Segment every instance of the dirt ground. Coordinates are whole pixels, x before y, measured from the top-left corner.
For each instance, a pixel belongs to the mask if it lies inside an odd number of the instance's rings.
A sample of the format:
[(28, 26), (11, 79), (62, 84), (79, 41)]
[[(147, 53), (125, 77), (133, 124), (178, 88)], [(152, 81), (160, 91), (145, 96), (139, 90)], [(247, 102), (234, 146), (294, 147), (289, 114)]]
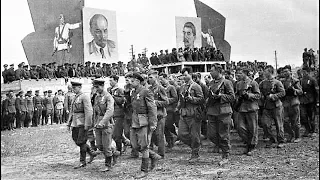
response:
[[(163, 179), (167, 180), (176, 179), (188, 179), (192, 180), (201, 179), (279, 179), (319, 179), (319, 137), (313, 138), (304, 138), (301, 142), (296, 144), (292, 143), (288, 144), (282, 149), (274, 148), (264, 149), (265, 143), (262, 139), (260, 131), (259, 140), (258, 151), (251, 157), (243, 155), (244, 150), (244, 146), (236, 132), (233, 132), (231, 137), (232, 150), (229, 164), (219, 168), (218, 163), (221, 158), (220, 154), (215, 154), (207, 153), (207, 150), (212, 147), (212, 143), (206, 140), (202, 142), (202, 147), (200, 153), (201, 159), (193, 164), (189, 164), (190, 150), (186, 145), (178, 145), (174, 147), (172, 151), (166, 154), (166, 158), (160, 161), (158, 167), (148, 175), (145, 179)], [(78, 148), (73, 142), (71, 138), (71, 133), (67, 132), (66, 125), (50, 125), (46, 126), (27, 128), (13, 132), (7, 131), (1, 132), (1, 179), (75, 179), (133, 179), (133, 177), (139, 170), (141, 159), (128, 159), (131, 148), (128, 148), (125, 154), (121, 156), (118, 163), (111, 172), (103, 173), (98, 171), (104, 167), (104, 159), (103, 155), (98, 155), (93, 162), (82, 169), (73, 170), (73, 166), (77, 164), (79, 160), (79, 155)]]

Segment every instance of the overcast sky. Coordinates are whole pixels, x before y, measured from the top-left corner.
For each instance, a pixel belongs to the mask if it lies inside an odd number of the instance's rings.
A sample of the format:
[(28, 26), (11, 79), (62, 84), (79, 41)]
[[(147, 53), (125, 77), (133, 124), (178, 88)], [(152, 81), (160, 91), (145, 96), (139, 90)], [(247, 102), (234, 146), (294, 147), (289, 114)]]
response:
[[(202, 1), (226, 17), (226, 24), (225, 39), (231, 44), (231, 60), (236, 61), (266, 61), (270, 64), (274, 64), (274, 52), (276, 49), (279, 65), (294, 64), (299, 67), (302, 63), (302, 52), (305, 47), (314, 49), (315, 50), (319, 49), (319, 4), (318, 0), (299, 1), (295, 0), (204, 0)], [(108, 0), (85, 0), (85, 6), (95, 8), (113, 10), (117, 12), (117, 19), (119, 54), (120, 60), (124, 61), (128, 61), (130, 44), (134, 44), (134, 49), (136, 54), (141, 53), (142, 49), (148, 47), (148, 56), (152, 52), (162, 49), (170, 49), (176, 45), (175, 35), (175, 16), (181, 16), (196, 17), (196, 13), (193, 0)], [(1, 65), (15, 63), (15, 65), (22, 61), (27, 62), (21, 43), (23, 38), (34, 30), (28, 5), (26, 0), (5, 0), (1, 2)]]

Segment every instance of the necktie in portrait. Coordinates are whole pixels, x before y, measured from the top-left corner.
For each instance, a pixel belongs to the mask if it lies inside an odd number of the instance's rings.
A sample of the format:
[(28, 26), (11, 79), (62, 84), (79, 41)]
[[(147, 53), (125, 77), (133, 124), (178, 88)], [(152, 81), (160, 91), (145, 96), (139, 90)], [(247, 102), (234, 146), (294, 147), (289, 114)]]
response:
[(100, 52), (102, 56), (103, 60), (104, 59), (106, 58), (104, 52), (103, 48), (100, 48)]

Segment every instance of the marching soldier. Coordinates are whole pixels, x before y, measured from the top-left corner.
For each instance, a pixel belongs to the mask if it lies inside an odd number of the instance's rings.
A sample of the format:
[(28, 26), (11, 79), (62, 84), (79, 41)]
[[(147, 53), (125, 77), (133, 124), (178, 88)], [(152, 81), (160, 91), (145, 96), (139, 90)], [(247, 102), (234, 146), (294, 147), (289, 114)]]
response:
[(113, 153), (111, 147), (112, 137), (114, 125), (113, 115), (114, 113), (114, 100), (110, 94), (110, 93), (104, 90), (104, 80), (101, 80), (97, 79), (93, 81), (93, 86), (96, 90), (97, 95), (95, 96), (93, 110), (93, 120), (94, 118), (93, 124), (95, 128), (96, 139), (97, 143), (98, 149), (104, 153), (105, 159), (105, 164), (106, 168), (101, 171), (103, 172), (110, 171), (112, 167), (112, 159)]
[(305, 126), (306, 132), (302, 135), (305, 137), (310, 137), (308, 136), (314, 137), (315, 135), (315, 119), (316, 105), (317, 101), (319, 104), (319, 96), (318, 92), (319, 88), (317, 81), (312, 77), (309, 74), (309, 68), (303, 68), (302, 71), (302, 77), (301, 82), (303, 94), (300, 98), (301, 106), (301, 124)]
[[(262, 96), (261, 98), (263, 105), (264, 111), (263, 109), (263, 114), (261, 119), (264, 130), (267, 134), (265, 135), (270, 139), (266, 147), (268, 148), (272, 146), (273, 143), (276, 143), (276, 139), (278, 141), (278, 148), (283, 148), (285, 141), (284, 135), (283, 118), (283, 105), (279, 98), (285, 97), (285, 90), (282, 83), (278, 80), (273, 77), (274, 71), (273, 65), (267, 65), (264, 71), (264, 75), (266, 79), (259, 84), (259, 88)], [(273, 134), (271, 130), (272, 125), (271, 120), (273, 120), (276, 126), (277, 132), (277, 139)]]
[(169, 103), (166, 91), (164, 87), (160, 85), (157, 81), (158, 77), (158, 72), (156, 71), (150, 70), (148, 73), (148, 84), (151, 85), (147, 88), (154, 94), (155, 105), (156, 103), (157, 109), (157, 127), (153, 135), (152, 134), (153, 137), (151, 143), (152, 144), (156, 144), (158, 147), (158, 153), (163, 159), (165, 155), (165, 137), (164, 135), (165, 123), (167, 115), (166, 107)]
[(15, 101), (16, 101), (13, 95), (13, 91), (10, 91), (8, 95), (8, 99), (5, 102), (4, 106), (5, 116), (6, 114), (8, 118), (8, 122), (9, 130), (13, 131), (14, 129), (14, 122), (16, 114), (16, 110)]
[(236, 94), (237, 100), (235, 104), (235, 108), (238, 113), (239, 111), (238, 118), (238, 132), (241, 138), (245, 141), (246, 145), (246, 150), (245, 154), (251, 156), (253, 151), (256, 147), (258, 142), (258, 110), (259, 108), (258, 101), (260, 98), (260, 92), (258, 83), (256, 81), (252, 80), (248, 77), (250, 73), (250, 69), (243, 69), (241, 74), (239, 76), (240, 81), (236, 82)]
[(25, 123), (26, 127), (29, 127), (30, 122), (32, 122), (32, 127), (37, 126), (34, 124), (36, 124), (33, 119), (34, 113), (34, 105), (33, 101), (32, 92), (30, 89), (29, 92), (28, 90), (25, 96), (27, 107), (26, 121)]
[(284, 112), (284, 130), (288, 132), (290, 136), (290, 137), (287, 142), (293, 142), (297, 143), (300, 142), (300, 107), (299, 109), (300, 102), (298, 96), (302, 94), (302, 88), (300, 84), (298, 79), (292, 77), (291, 71), (291, 67), (289, 66), (285, 66), (282, 71), (283, 77), (281, 80), (283, 85), (285, 89), (285, 96), (282, 101), (283, 102)]
[(71, 126), (72, 128), (72, 138), (76, 145), (79, 146), (80, 150), (80, 164), (74, 167), (74, 169), (76, 169), (81, 168), (86, 166), (86, 153), (90, 154), (90, 159), (88, 163), (91, 163), (96, 155), (97, 154), (94, 154), (86, 143), (87, 141), (87, 132), (90, 127), (92, 127), (92, 119), (93, 111), (92, 106), (90, 102), (90, 98), (81, 91), (82, 87), (82, 84), (77, 82), (71, 82), (72, 87), (75, 94), (75, 96), (72, 102), (70, 114), (67, 125), (69, 130)]
[(24, 124), (26, 119), (27, 110), (27, 106), (23, 91), (20, 91), (18, 94), (15, 102), (17, 114), (16, 119), (17, 119), (16, 124), (17, 128), (19, 128), (23, 129)]
[(34, 125), (36, 126), (40, 125), (40, 120), (42, 112), (43, 106), (43, 100), (40, 96), (39, 94), (39, 90), (36, 90), (35, 92), (35, 96), (33, 97), (34, 109), (35, 122)]
[(57, 123), (61, 124), (63, 123), (62, 114), (63, 116), (64, 102), (64, 96), (62, 94), (62, 90), (60, 90), (62, 89), (58, 90), (58, 95), (56, 97), (55, 109), (57, 112), (56, 111), (57, 118), (57, 122), (55, 123), (59, 124)]
[(116, 145), (118, 151), (122, 152), (122, 142), (124, 141), (122, 138), (123, 131), (124, 127), (124, 112), (123, 105), (125, 101), (124, 92), (124, 91), (122, 88), (118, 87), (118, 83), (119, 77), (116, 75), (111, 75), (110, 78), (110, 86), (108, 89), (108, 91), (112, 96), (114, 100), (114, 113), (113, 118), (115, 123), (113, 135)]
[(184, 78), (185, 83), (181, 86), (179, 94), (179, 101), (176, 109), (180, 109), (180, 117), (178, 135), (179, 139), (184, 143), (191, 147), (192, 151), (191, 156), (189, 160), (190, 162), (194, 161), (199, 158), (199, 153), (201, 142), (200, 143), (201, 120), (201, 114), (200, 105), (204, 103), (204, 98), (203, 93), (201, 89), (201, 86), (194, 82), (191, 77), (192, 70), (189, 68), (184, 68), (182, 71)]
[(212, 152), (219, 153), (219, 149), (223, 150), (222, 151), (222, 159), (219, 163), (220, 167), (228, 162), (231, 147), (230, 142), (230, 128), (232, 112), (231, 104), (235, 98), (234, 89), (231, 81), (226, 79), (222, 75), (222, 66), (219, 64), (214, 64), (212, 68), (210, 73), (213, 80), (209, 84), (209, 96), (207, 104), (208, 126), (207, 132), (208, 132), (207, 137), (216, 145)]
[(137, 174), (135, 178), (142, 178), (147, 176), (149, 164), (149, 157), (151, 160), (151, 165), (150, 170), (153, 170), (155, 167), (157, 162), (161, 157), (153, 151), (149, 149), (151, 138), (153, 132), (156, 128), (157, 124), (157, 110), (153, 95), (151, 91), (141, 85), (141, 82), (145, 80), (137, 73), (133, 73), (131, 77), (131, 84), (134, 89), (132, 93), (131, 99), (133, 112), (132, 113), (132, 124), (130, 138), (131, 143), (134, 150), (142, 152), (142, 156), (141, 173)]
[(166, 140), (168, 143), (168, 148), (171, 149), (174, 145), (175, 142), (177, 138), (177, 133), (174, 124), (177, 124), (179, 120), (175, 115), (175, 113), (174, 111), (177, 106), (178, 99), (178, 95), (176, 90), (174, 86), (170, 84), (167, 78), (167, 74), (161, 73), (159, 78), (160, 82), (164, 88), (165, 88), (168, 99), (168, 105), (166, 108), (167, 112), (167, 116), (165, 124), (165, 129), (164, 131)]

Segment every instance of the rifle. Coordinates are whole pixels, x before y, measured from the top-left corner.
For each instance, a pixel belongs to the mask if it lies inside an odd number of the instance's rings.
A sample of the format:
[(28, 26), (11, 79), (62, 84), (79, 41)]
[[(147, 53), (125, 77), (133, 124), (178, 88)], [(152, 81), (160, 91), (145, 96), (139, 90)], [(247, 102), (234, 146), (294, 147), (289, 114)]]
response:
[(294, 92), (294, 88), (293, 88), (299, 81), (294, 82), (296, 83), (290, 83), (290, 86), (285, 90), (286, 92), (286, 96), (295, 96)]
[(213, 91), (210, 86), (209, 89), (211, 93), (212, 96), (219, 95), (221, 93), (221, 89), (224, 84), (224, 82), (222, 82), (218, 87), (216, 91)]

